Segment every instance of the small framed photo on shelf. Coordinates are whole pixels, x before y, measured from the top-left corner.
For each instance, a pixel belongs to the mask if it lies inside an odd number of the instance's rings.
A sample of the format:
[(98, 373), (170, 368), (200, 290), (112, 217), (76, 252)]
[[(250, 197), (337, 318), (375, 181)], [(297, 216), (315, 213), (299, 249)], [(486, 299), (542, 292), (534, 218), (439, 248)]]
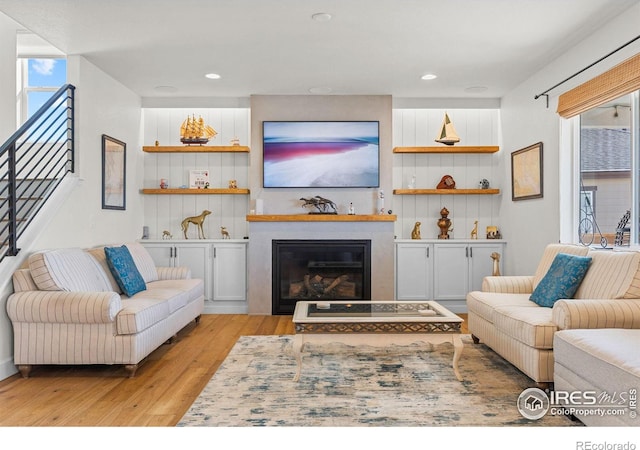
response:
[(190, 178), (189, 187), (193, 189), (205, 189), (209, 187), (209, 170), (190, 170)]

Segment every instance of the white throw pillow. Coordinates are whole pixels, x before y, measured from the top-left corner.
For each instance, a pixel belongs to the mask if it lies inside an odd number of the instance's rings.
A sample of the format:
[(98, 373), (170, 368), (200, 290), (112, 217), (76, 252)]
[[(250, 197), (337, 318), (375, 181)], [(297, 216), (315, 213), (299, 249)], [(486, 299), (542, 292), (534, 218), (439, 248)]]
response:
[(93, 256), (79, 248), (70, 248), (45, 251), (30, 256), (29, 265), (35, 282), (40, 290), (64, 291), (77, 292), (83, 291), (94, 292), (112, 291), (107, 275)]
[(144, 246), (136, 242), (135, 242), (125, 244), (129, 251), (138, 270), (146, 283), (158, 280), (158, 274), (154, 260)]

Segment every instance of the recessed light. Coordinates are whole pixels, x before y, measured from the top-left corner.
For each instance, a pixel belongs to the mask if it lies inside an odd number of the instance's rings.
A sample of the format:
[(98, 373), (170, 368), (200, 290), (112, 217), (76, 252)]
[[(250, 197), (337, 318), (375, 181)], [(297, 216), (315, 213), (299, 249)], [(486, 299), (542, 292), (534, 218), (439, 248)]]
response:
[(465, 92), (470, 93), (480, 93), (484, 92), (488, 90), (488, 87), (484, 86), (472, 86), (464, 89)]
[(420, 78), (423, 80), (432, 80), (437, 78), (437, 75), (429, 73), (424, 75)]
[(209, 73), (205, 75), (206, 78), (211, 79), (219, 79), (222, 77), (219, 74), (215, 73)]
[(316, 13), (311, 16), (311, 17), (314, 21), (321, 22), (326, 22), (331, 20), (332, 19), (332, 15), (328, 13)]
[(325, 86), (319, 86), (317, 87), (313, 87), (309, 89), (309, 92), (315, 94), (328, 94), (332, 92), (332, 88)]

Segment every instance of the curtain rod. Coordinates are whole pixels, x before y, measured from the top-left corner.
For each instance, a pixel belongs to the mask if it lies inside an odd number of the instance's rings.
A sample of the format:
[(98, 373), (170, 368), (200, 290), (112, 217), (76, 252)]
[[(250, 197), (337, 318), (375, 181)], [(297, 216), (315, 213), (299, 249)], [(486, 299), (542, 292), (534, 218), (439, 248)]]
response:
[(612, 55), (634, 42), (640, 38), (640, 34), (634, 38), (597, 60), (586, 67), (570, 76), (543, 92), (534, 96), (535, 101), (541, 96), (545, 96), (547, 101), (547, 109), (549, 105), (548, 103), (549, 101), (548, 92), (554, 89), (580, 74)]

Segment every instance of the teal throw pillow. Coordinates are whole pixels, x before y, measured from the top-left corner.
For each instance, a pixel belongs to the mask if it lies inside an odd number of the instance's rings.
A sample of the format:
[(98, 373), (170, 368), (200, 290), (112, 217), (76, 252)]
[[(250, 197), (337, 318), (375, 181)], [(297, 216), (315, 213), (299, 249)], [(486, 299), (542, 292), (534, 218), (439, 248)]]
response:
[(572, 298), (582, 281), (591, 263), (591, 257), (579, 256), (560, 253), (556, 256), (547, 272), (530, 297), (530, 300), (543, 307), (552, 307), (555, 302), (560, 299), (568, 299)]
[(131, 297), (137, 293), (146, 290), (146, 285), (144, 280), (137, 268), (130, 252), (127, 247), (124, 245), (120, 247), (105, 247), (104, 249), (108, 266), (114, 278), (126, 296)]

